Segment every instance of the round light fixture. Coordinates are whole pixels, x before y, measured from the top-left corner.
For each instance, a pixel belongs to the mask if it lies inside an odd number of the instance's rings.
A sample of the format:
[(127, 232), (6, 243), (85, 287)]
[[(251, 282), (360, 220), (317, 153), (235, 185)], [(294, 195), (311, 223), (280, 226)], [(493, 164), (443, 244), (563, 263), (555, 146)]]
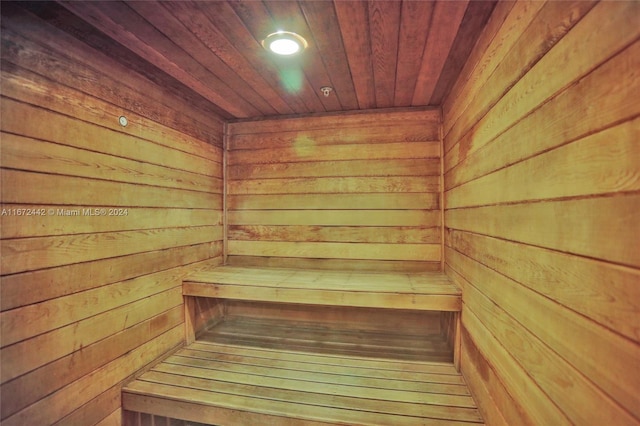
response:
[(308, 46), (307, 41), (301, 36), (295, 33), (286, 31), (278, 31), (267, 36), (262, 42), (262, 46), (269, 51), (279, 55), (288, 56), (293, 55), (302, 51)]

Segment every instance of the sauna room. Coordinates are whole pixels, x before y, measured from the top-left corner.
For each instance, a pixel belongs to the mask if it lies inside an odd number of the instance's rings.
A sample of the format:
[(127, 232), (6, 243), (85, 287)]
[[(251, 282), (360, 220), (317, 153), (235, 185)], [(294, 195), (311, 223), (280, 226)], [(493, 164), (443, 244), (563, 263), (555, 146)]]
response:
[(71, 1), (1, 1), (0, 425), (5, 426), (254, 426), (389, 425), (619, 426), (640, 424), (640, 7), (639, 1), (365, 0)]

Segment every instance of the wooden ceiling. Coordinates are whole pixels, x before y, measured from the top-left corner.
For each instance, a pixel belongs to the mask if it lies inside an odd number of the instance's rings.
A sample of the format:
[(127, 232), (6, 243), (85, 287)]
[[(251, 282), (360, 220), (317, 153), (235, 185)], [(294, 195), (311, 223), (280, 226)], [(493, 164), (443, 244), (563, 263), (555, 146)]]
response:
[[(440, 0), (434, 1), (373, 1), (294, 1), (251, 0), (247, 1), (59, 1), (59, 10), (52, 22), (70, 27), (70, 17), (83, 22), (73, 24), (75, 35), (90, 40), (96, 40), (96, 29), (131, 52), (118, 55), (131, 66), (148, 74), (165, 73), (212, 103), (223, 118), (229, 119), (394, 107), (439, 106), (450, 89), (497, 1)], [(309, 48), (301, 54), (288, 58), (278, 57), (265, 51), (260, 43), (265, 36), (279, 29), (297, 32), (308, 40)], [(331, 86), (335, 90), (326, 98), (320, 91), (321, 86)]]

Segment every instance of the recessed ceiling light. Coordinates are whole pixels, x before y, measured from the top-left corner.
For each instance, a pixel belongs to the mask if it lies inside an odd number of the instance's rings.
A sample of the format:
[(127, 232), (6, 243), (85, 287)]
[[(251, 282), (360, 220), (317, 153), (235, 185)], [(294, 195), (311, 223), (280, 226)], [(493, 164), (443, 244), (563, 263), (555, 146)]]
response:
[(267, 36), (262, 42), (262, 46), (269, 51), (270, 51), (279, 55), (289, 56), (303, 51), (308, 45), (307, 41), (301, 36), (295, 33), (286, 31), (278, 31)]

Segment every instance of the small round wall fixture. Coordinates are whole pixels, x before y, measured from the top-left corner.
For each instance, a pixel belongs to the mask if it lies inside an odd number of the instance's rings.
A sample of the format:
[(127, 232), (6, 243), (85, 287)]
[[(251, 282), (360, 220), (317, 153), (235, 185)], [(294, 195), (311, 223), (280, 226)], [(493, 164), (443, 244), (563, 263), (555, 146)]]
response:
[(278, 31), (269, 35), (262, 41), (262, 45), (265, 49), (278, 55), (289, 56), (296, 54), (307, 48), (308, 44), (306, 40), (301, 36), (293, 32), (285, 31)]
[(120, 116), (118, 119), (119, 123), (122, 127), (126, 127), (128, 125), (128, 121), (126, 117), (124, 116)]

